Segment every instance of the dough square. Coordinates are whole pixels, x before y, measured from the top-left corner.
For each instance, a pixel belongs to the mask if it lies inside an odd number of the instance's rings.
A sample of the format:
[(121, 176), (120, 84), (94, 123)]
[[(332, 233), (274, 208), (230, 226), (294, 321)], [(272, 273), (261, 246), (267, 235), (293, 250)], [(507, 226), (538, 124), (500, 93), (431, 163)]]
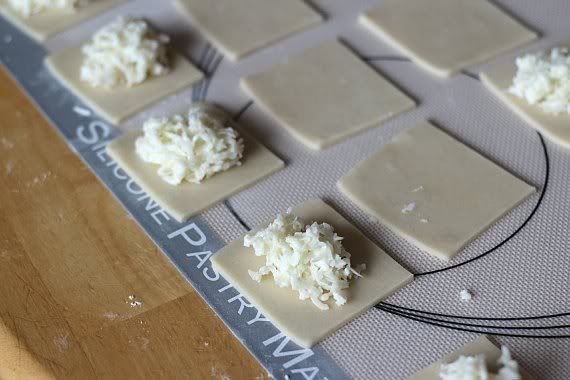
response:
[(344, 45), (334, 40), (310, 49), (265, 72), (256, 74), (242, 79), (241, 84), (245, 91), (252, 97), (258, 105), (275, 118), (297, 139), (312, 149), (322, 149), (372, 127), (389, 118), (415, 107), (415, 102), (407, 96), (360, 59)]
[(115, 124), (119, 123), (150, 105), (191, 85), (203, 78), (203, 74), (184, 57), (171, 51), (170, 57), (171, 71), (164, 76), (152, 77), (140, 84), (131, 88), (120, 87), (110, 90), (95, 88), (80, 80), (80, 69), (83, 59), (80, 46), (76, 46), (48, 56), (45, 62), (48, 69), (62, 84), (68, 88), (86, 104), (102, 117)]
[(315, 11), (302, 0), (217, 0), (213, 1), (195, 0), (176, 0), (177, 8), (188, 17), (202, 34), (216, 46), (225, 56), (234, 61), (242, 57), (295, 33), (306, 29), (320, 23), (322, 19), (321, 15)]
[(382, 222), (399, 235), (426, 252), (443, 260), (450, 260), (466, 245), (504, 215), (534, 193), (535, 189), (429, 123), (424, 122), (398, 135), (378, 152), (359, 164), (348, 174), (339, 181), (338, 187), (355, 204)]
[(215, 175), (200, 184), (184, 183), (178, 186), (173, 186), (165, 182), (157, 173), (158, 165), (147, 163), (139, 158), (135, 149), (135, 140), (143, 134), (142, 130), (135, 130), (122, 135), (110, 142), (106, 148), (107, 154), (153, 199), (170, 215), (179, 222), (183, 222), (238, 192), (253, 185), (273, 173), (284, 167), (284, 163), (271, 152), (257, 141), (238, 130), (244, 141), (244, 154), (241, 165)]
[(488, 89), (518, 116), (539, 132), (542, 133), (554, 142), (566, 148), (570, 148), (570, 115), (564, 114), (555, 115), (544, 112), (538, 106), (530, 105), (525, 100), (508, 93), (508, 89), (511, 85), (517, 70), (516, 66), (514, 62), (510, 62), (495, 66), (480, 75), (483, 84)]
[(310, 300), (298, 300), (298, 293), (288, 288), (280, 288), (275, 284), (271, 275), (265, 276), (260, 284), (251, 279), (247, 270), (255, 270), (265, 264), (265, 258), (256, 256), (251, 248), (243, 247), (243, 237), (234, 241), (212, 256), (211, 260), (214, 268), (266, 317), (279, 329), (299, 345), (306, 348), (311, 347), (382, 300), (388, 297), (413, 280), (413, 275), (407, 271), (332, 208), (320, 200), (309, 200), (294, 208), (293, 213), (306, 223), (315, 222), (326, 222), (333, 226), (338, 234), (344, 237), (343, 243), (351, 256), (352, 265), (365, 263), (367, 267), (361, 278), (355, 278), (348, 289), (348, 301), (344, 306), (338, 306), (332, 302), (328, 311), (323, 311), (315, 307)]
[(466, 67), (482, 62), (501, 53), (529, 42), (537, 38), (537, 34), (525, 27), (494, 5), (485, 0), (384, 0), (381, 5), (364, 13), (360, 18), (360, 23), (394, 47), (401, 51), (426, 70), (436, 75), (447, 77)]
[[(440, 378), (439, 374), (441, 366), (441, 364), (454, 362), (461, 356), (471, 356), (484, 354), (487, 367), (491, 372), (496, 373), (499, 368), (497, 362), (501, 355), (501, 350), (485, 336), (481, 336), (473, 341), (459, 348), (433, 364), (419, 371), (406, 380), (439, 380)], [(529, 380), (530, 376), (519, 366), (519, 370), (521, 373), (523, 380)]]
[(40, 42), (45, 40), (49, 37), (65, 30), (73, 26), (96, 16), (110, 9), (128, 1), (129, 0), (97, 0), (89, 3), (85, 6), (71, 12), (63, 10), (50, 10), (31, 16), (28, 18), (23, 17), (16, 12), (7, 4), (0, 2), (0, 14), (14, 24), (23, 32), (32, 38)]

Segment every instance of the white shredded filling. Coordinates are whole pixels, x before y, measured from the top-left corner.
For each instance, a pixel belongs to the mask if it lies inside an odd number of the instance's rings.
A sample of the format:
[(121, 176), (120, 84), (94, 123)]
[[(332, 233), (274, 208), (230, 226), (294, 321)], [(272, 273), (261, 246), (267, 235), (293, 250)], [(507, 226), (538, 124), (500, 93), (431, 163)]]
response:
[(298, 292), (301, 300), (310, 299), (315, 306), (322, 310), (328, 310), (329, 306), (326, 302), (332, 297), (338, 305), (344, 305), (347, 301), (347, 296), (343, 291), (349, 287), (352, 276), (360, 276), (360, 272), (365, 269), (364, 263), (356, 268), (351, 268), (350, 255), (344, 248), (342, 244), (343, 238), (336, 234), (333, 227), (325, 223), (315, 223), (305, 226), (300, 222), (296, 216), (289, 212), (284, 215), (280, 215), (266, 228), (254, 233), (244, 236), (244, 247), (253, 247), (256, 256), (266, 256), (266, 263), (256, 271), (249, 271), (251, 278), (259, 283), (264, 275), (272, 274), (274, 282), (280, 287), (289, 287)]
[(525, 100), (528, 104), (539, 106), (544, 112), (553, 114), (570, 113), (570, 56), (569, 49), (564, 47), (552, 49), (549, 53), (543, 52), (535, 54), (527, 54), (516, 59), (517, 72), (512, 84), (508, 91), (512, 94)]
[(141, 83), (150, 78), (164, 75), (170, 72), (167, 57), (167, 44), (169, 40), (168, 36), (156, 32), (144, 20), (130, 19), (121, 16), (95, 33), (90, 42), (82, 47), (84, 57), (80, 72), (80, 78), (92, 86), (110, 89), (120, 86), (132, 87)]
[(510, 351), (506, 346), (501, 346), (501, 356), (497, 363), (502, 366), (499, 370), (497, 374), (490, 374), (487, 368), (484, 355), (468, 356), (461, 356), (454, 362), (447, 364), (442, 364), (440, 370), (440, 380), (522, 380), (518, 367), (518, 363), (511, 358)]
[(24, 17), (27, 18), (33, 15), (41, 13), (48, 10), (57, 10), (74, 11), (78, 8), (87, 4), (89, 0), (7, 0), (8, 3), (12, 9)]
[(197, 184), (214, 175), (239, 165), (244, 149), (243, 143), (235, 129), (228, 125), (230, 120), (220, 111), (205, 105), (199, 104), (191, 107), (187, 116), (177, 115), (171, 117), (153, 118), (145, 122), (143, 126), (144, 135), (138, 138), (135, 144), (137, 154), (143, 161), (159, 165), (158, 174), (163, 180), (172, 185), (178, 185), (185, 181)]

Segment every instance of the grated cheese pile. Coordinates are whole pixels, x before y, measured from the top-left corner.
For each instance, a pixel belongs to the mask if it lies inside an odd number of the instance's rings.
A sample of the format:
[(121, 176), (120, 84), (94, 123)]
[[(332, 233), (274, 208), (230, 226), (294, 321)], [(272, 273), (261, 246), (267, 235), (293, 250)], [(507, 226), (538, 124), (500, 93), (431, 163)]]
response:
[(88, 0), (8, 0), (8, 3), (12, 9), (24, 17), (28, 18), (33, 15), (38, 14), (51, 9), (55, 9), (69, 11), (73, 11), (82, 6), (87, 4)]
[(80, 71), (80, 78), (92, 86), (109, 89), (119, 86), (132, 87), (141, 83), (150, 77), (162, 76), (169, 72), (167, 56), (167, 44), (169, 40), (168, 36), (155, 32), (144, 20), (130, 19), (120, 17), (96, 32), (90, 42), (82, 47), (84, 58)]
[(484, 355), (468, 356), (461, 356), (455, 361), (451, 363), (441, 365), (440, 376), (440, 380), (521, 380), (522, 378), (518, 370), (518, 363), (512, 359), (509, 350), (506, 346), (501, 346), (501, 356), (498, 362), (502, 367), (496, 375), (489, 373), (486, 366)]
[(213, 107), (202, 104), (198, 104), (191, 107), (187, 116), (181, 115), (175, 115), (171, 117), (153, 118), (145, 122), (143, 126), (144, 135), (138, 138), (135, 144), (137, 154), (143, 161), (159, 165), (158, 174), (163, 180), (172, 185), (178, 185), (184, 181), (197, 184), (217, 173), (222, 172), (239, 165), (243, 152), (243, 142), (236, 131), (228, 125), (229, 119), (219, 110)]
[(529, 105), (538, 105), (544, 112), (553, 114), (570, 113), (570, 53), (568, 48), (554, 48), (548, 53), (542, 52), (535, 54), (527, 54), (516, 59), (517, 72), (512, 84), (508, 91), (512, 94), (525, 100)]
[(266, 228), (255, 233), (246, 235), (244, 239), (244, 246), (253, 248), (256, 256), (266, 256), (266, 264), (255, 271), (249, 271), (251, 278), (257, 282), (261, 282), (262, 277), (271, 273), (276, 284), (280, 287), (289, 287), (298, 292), (301, 300), (310, 299), (316, 307), (322, 310), (328, 310), (327, 301), (332, 297), (338, 305), (344, 305), (348, 300), (342, 292), (350, 286), (349, 282), (355, 275), (360, 276), (359, 272), (365, 268), (364, 264), (355, 269), (351, 268), (350, 255), (342, 245), (343, 238), (336, 234), (333, 227), (325, 223), (314, 223), (305, 227), (294, 215), (289, 212), (284, 215), (280, 215)]

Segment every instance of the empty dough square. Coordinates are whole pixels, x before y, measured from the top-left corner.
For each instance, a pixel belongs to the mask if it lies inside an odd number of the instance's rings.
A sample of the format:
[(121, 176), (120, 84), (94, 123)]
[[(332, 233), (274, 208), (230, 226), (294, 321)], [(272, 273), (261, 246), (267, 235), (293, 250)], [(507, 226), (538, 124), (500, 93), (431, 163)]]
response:
[(83, 102), (101, 116), (111, 122), (117, 124), (156, 102), (170, 95), (174, 94), (191, 85), (203, 78), (203, 74), (184, 57), (171, 51), (170, 57), (171, 71), (165, 75), (156, 77), (150, 77), (142, 83), (131, 88), (119, 87), (111, 89), (95, 88), (80, 80), (80, 69), (83, 59), (80, 45), (51, 55), (46, 60), (46, 65), (50, 71), (62, 84), (73, 92)]
[(440, 76), (450, 76), (464, 68), (482, 62), (499, 54), (534, 40), (538, 36), (533, 31), (529, 30), (497, 7), (486, 0), (384, 0), (381, 5), (366, 12), (360, 18), (360, 22), (395, 48), (401, 51), (426, 70)]
[(157, 173), (158, 165), (147, 163), (139, 158), (135, 149), (135, 140), (144, 133), (140, 130), (136, 130), (118, 137), (107, 145), (107, 154), (154, 200), (169, 214), (179, 222), (184, 221), (215, 205), (230, 196), (254, 184), (282, 168), (285, 164), (265, 147), (252, 138), (238, 130), (244, 142), (244, 152), (241, 166), (234, 167), (224, 172), (218, 173), (200, 184), (196, 184), (185, 182), (177, 186), (166, 183)]
[(189, 17), (195, 27), (227, 57), (233, 61), (295, 33), (304, 30), (321, 22), (322, 17), (302, 0), (217, 0), (213, 1), (195, 0), (176, 0), (177, 7)]
[(348, 302), (340, 307), (333, 302), (329, 303), (330, 309), (326, 311), (321, 310), (314, 306), (310, 300), (299, 300), (297, 292), (289, 288), (280, 288), (274, 283), (272, 275), (264, 276), (260, 284), (251, 279), (248, 270), (256, 270), (265, 263), (265, 257), (256, 257), (252, 248), (243, 247), (243, 238), (237, 239), (212, 256), (211, 260), (214, 268), (268, 319), (281, 331), (302, 347), (311, 347), (382, 300), (388, 297), (413, 280), (413, 276), (333, 209), (320, 200), (309, 200), (294, 208), (292, 212), (306, 224), (313, 222), (325, 222), (331, 225), (339, 235), (344, 237), (343, 244), (351, 256), (352, 267), (365, 262), (366, 268), (362, 273), (362, 277), (353, 279), (348, 290)]
[(450, 260), (466, 245), (501, 217), (534, 193), (535, 189), (429, 123), (425, 122), (398, 135), (378, 152), (359, 164), (340, 180), (339, 187), (350, 200), (401, 236), (428, 253), (444, 260)]
[(20, 30), (36, 40), (41, 42), (53, 35), (63, 31), (73, 26), (96, 16), (110, 9), (128, 1), (129, 0), (96, 0), (88, 3), (88, 4), (73, 11), (63, 10), (47, 10), (44, 12), (33, 15), (27, 18), (22, 16), (3, 1), (0, 1), (0, 14), (17, 26)]
[(544, 112), (539, 106), (531, 105), (527, 103), (525, 99), (518, 98), (507, 91), (511, 85), (517, 70), (514, 61), (495, 66), (480, 75), (483, 84), (487, 88), (510, 109), (532, 127), (549, 138), (552, 141), (566, 148), (570, 148), (570, 114), (564, 113), (557, 115)]
[[(482, 354), (485, 355), (486, 366), (489, 371), (496, 374), (500, 367), (497, 363), (501, 355), (501, 350), (485, 336), (481, 336), (473, 341), (461, 347), (428, 367), (424, 368), (407, 379), (408, 380), (439, 380), (440, 378), (439, 374), (442, 364), (454, 362), (461, 356), (473, 356)], [(523, 380), (530, 380), (530, 378), (519, 365), (519, 369)]]
[(322, 149), (374, 126), (396, 115), (413, 108), (416, 103), (360, 59), (344, 45), (335, 40), (327, 42), (303, 52), (299, 55), (273, 67), (269, 71), (256, 74), (242, 79), (242, 86), (258, 105), (276, 119), (297, 139), (312, 149)]

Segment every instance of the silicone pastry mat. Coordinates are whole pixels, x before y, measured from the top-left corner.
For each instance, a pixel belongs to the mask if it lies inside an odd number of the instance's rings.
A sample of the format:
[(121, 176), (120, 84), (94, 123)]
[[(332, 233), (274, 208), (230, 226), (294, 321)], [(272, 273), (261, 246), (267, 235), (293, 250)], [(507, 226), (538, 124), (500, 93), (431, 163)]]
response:
[[(570, 371), (570, 339), (560, 338), (570, 336), (569, 316), (523, 320), (519, 317), (569, 313), (570, 305), (568, 283), (570, 244), (570, 200), (568, 196), (570, 153), (541, 137), (484, 89), (476, 74), (493, 63), (514, 58), (521, 50), (548, 47), (570, 39), (570, 3), (565, 0), (503, 0), (496, 3), (540, 33), (539, 41), (445, 80), (426, 73), (357, 24), (357, 15), (379, 1), (316, 0), (311, 3), (327, 17), (325, 23), (285, 40), (233, 64), (202, 39), (169, 1), (137, 0), (51, 39), (42, 47), (30, 41), (4, 20), (0, 20), (0, 59), (86, 163), (95, 172), (258, 360), (277, 378), (361, 378), (400, 379), (433, 362), (482, 333), (515, 335), (495, 337), (497, 342), (509, 345), (522, 366), (541, 379), (567, 379)], [(301, 350), (281, 334), (246, 301), (211, 270), (207, 257), (226, 243), (292, 205), (317, 196), (325, 200), (408, 269), (418, 275), (415, 281), (385, 302), (392, 305), (439, 313), (474, 317), (515, 318), (505, 321), (450, 319), (432, 315), (430, 320), (410, 315), (411, 311), (382, 305), (365, 313), (311, 350)], [(400, 132), (427, 118), (455, 137), (537, 188), (538, 192), (473, 242), (453, 261), (447, 264), (421, 252), (366, 216), (338, 192), (335, 184), (338, 179)], [(123, 131), (138, 126), (147, 117), (185, 108), (190, 100), (214, 101), (232, 112), (244, 127), (288, 164), (282, 171), (182, 225), (171, 220), (104, 155), (104, 144)], [(239, 90), (239, 77), (265, 69), (288, 56), (332, 38), (338, 38), (419, 102), (418, 108), (364, 133), (321, 152), (311, 151), (299, 144)], [(144, 111), (119, 127), (110, 126), (89, 111), (47, 73), (41, 64), (46, 52), (81, 42), (119, 13), (145, 17), (173, 37), (174, 44), (210, 75), (205, 81)], [(472, 303), (461, 303), (458, 292), (466, 287), (475, 294)], [(438, 271), (486, 253), (482, 258), (448, 270)], [(547, 338), (523, 338), (516, 335), (551, 336)], [(439, 322), (442, 318), (457, 324)]]

